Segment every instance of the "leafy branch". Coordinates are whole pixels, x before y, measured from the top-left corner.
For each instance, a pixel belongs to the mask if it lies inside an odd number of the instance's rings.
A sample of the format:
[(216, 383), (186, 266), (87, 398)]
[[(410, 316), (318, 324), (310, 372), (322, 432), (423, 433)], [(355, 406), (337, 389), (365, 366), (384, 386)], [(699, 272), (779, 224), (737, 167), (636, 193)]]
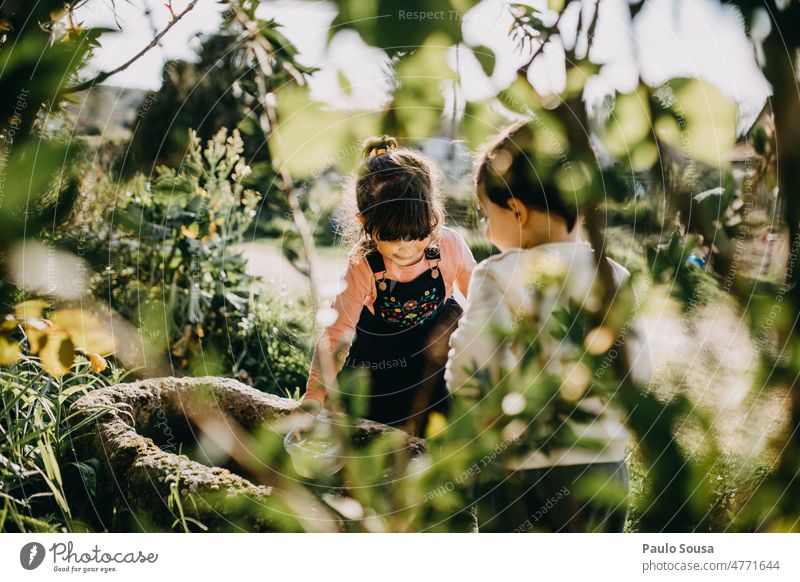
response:
[(199, 0), (192, 0), (183, 11), (177, 14), (172, 10), (171, 2), (167, 5), (172, 16), (170, 21), (165, 28), (154, 37), (151, 42), (130, 59), (112, 70), (99, 73), (94, 77), (88, 80), (66, 88), (64, 92), (66, 94), (78, 92), (88, 89), (125, 70), (156, 46), (158, 45), (161, 40), (179, 21), (195, 7)]

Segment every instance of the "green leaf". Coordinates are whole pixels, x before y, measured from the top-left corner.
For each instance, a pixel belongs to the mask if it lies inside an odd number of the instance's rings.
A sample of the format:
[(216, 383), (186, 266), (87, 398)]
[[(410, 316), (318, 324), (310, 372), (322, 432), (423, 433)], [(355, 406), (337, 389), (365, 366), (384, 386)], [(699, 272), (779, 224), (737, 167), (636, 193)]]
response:
[(542, 108), (542, 99), (525, 79), (517, 78), (509, 87), (498, 94), (498, 98), (503, 106), (516, 113), (530, 116)]
[(339, 85), (343, 93), (348, 96), (352, 96), (353, 92), (352, 86), (349, 81), (346, 75), (340, 70), (338, 70), (337, 74)]
[[(96, 492), (97, 474), (97, 468), (99, 465), (99, 459), (93, 458), (88, 460), (88, 462), (77, 461), (68, 463), (68, 465), (76, 468), (81, 480), (90, 496), (94, 496)], [(94, 464), (88, 464), (92, 462)]]
[(327, 168), (337, 166), (346, 172), (356, 161), (357, 148), (352, 146), (370, 135), (377, 133), (377, 118), (356, 112), (324, 109), (321, 103), (311, 100), (304, 88), (288, 86), (279, 91), (277, 109), (278, 125), (269, 145), (273, 160), (277, 166), (287, 169), (294, 180), (314, 177)]
[(619, 158), (625, 158), (632, 155), (636, 148), (651, 135), (652, 117), (647, 89), (641, 84), (633, 93), (617, 95), (612, 114), (601, 137), (603, 143), (612, 155)]
[(490, 77), (493, 73), (495, 68), (496, 60), (494, 52), (486, 46), (481, 45), (472, 48), (473, 53), (480, 64), (485, 74)]
[(444, 46), (450, 46), (461, 41), (461, 15), (472, 6), (472, 2), (441, 0), (409, 0), (399, 3), (395, 0), (336, 0), (334, 3), (339, 11), (330, 28), (330, 36), (339, 31), (348, 28), (356, 30), (367, 44), (386, 50), (390, 55), (397, 55), (421, 46), (432, 33), (439, 33), (444, 41)]
[(476, 150), (482, 146), (490, 137), (494, 135), (503, 127), (509, 123), (508, 119), (496, 111), (491, 105), (497, 101), (495, 100), (480, 102), (466, 102), (463, 120), (460, 127), (461, 132), (471, 149)]
[(724, 162), (736, 140), (736, 106), (729, 100), (712, 84), (699, 79), (674, 79), (653, 90), (651, 102), (656, 114), (654, 124), (655, 133), (659, 139), (679, 150), (688, 158), (700, 161), (715, 167)]
[(398, 125), (398, 135), (415, 139), (423, 139), (436, 133), (441, 123), (444, 106), (443, 90), (455, 79), (455, 74), (447, 63), (446, 55), (448, 48), (447, 38), (436, 32), (428, 38), (423, 45), (409, 57), (402, 60), (397, 67), (397, 76), (399, 87), (394, 100), (394, 112)]

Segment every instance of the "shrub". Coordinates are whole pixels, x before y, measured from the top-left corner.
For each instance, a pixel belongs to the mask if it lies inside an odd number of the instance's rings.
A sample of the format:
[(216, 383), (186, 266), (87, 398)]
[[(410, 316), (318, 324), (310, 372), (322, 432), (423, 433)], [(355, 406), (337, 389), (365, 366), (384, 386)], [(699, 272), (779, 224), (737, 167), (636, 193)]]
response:
[(152, 183), (140, 175), (129, 180), (118, 204), (118, 221), (94, 227), (97, 233), (74, 232), (69, 236), (95, 245), (83, 253), (98, 273), (92, 280), (93, 292), (138, 326), (147, 340), (169, 353), (175, 373), (234, 375), (262, 389), (279, 393), (299, 387), (309, 365), (305, 341), (301, 336), (306, 322), (295, 304), (277, 305), (278, 298), (257, 291), (262, 281), (248, 274), (246, 256), (234, 246), (242, 243), (256, 216), (261, 194), (244, 186), (250, 169), (242, 157), (243, 145), (238, 132), (221, 129), (202, 150), (199, 138), (191, 131), (186, 159), (177, 169), (160, 166)]

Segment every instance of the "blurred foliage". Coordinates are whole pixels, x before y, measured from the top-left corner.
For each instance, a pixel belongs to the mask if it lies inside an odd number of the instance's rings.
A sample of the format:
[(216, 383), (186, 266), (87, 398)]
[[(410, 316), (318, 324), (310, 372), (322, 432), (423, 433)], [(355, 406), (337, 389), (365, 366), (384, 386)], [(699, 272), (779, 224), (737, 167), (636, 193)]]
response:
[(330, 28), (331, 32), (329, 39), (337, 32), (348, 28), (356, 30), (368, 44), (385, 50), (392, 56), (403, 56), (424, 44), (430, 31), (434, 30), (442, 35), (443, 47), (461, 42), (461, 16), (474, 3), (467, 0), (413, 0), (399, 4), (390, 0), (337, 0), (333, 3), (339, 11)]
[[(10, 267), (29, 246), (24, 243), (46, 230), (62, 224), (78, 194), (78, 180), (72, 164), (78, 149), (47, 126), (58, 114), (66, 84), (76, 80), (79, 70), (85, 65), (103, 29), (85, 29), (64, 18), (69, 3), (47, 0), (34, 3), (11, 1), (0, 4), (0, 136), (0, 316), (3, 322), (0, 337), (0, 531), (70, 531), (87, 529), (73, 513), (90, 502), (85, 489), (93, 480), (94, 470), (90, 460), (79, 461), (72, 452), (71, 437), (82, 426), (72, 425), (67, 406), (77, 397), (96, 386), (119, 382), (124, 376), (104, 359), (115, 347), (107, 329), (89, 311), (32, 298), (15, 284), (27, 273), (10, 273)], [(31, 259), (24, 269), (34, 272), (42, 269), (42, 265)]]
[[(66, 25), (61, 19), (68, 5), (64, 1), (44, 0), (31, 8), (28, 3), (4, 2), (0, 8), (0, 82), (3, 88), (0, 94), (0, 249), (8, 249), (16, 240), (39, 233), (45, 226), (59, 223), (69, 211), (77, 193), (77, 178), (71, 174), (69, 160), (76, 154), (70, 144), (43, 139), (42, 131), (48, 117), (58, 110), (64, 85), (74, 78), (89, 56), (103, 30)], [(0, 255), (0, 313), (9, 312), (15, 300), (15, 290), (6, 271), (8, 256)]]
[(288, 172), (295, 180), (307, 180), (314, 179), (333, 167), (343, 171), (354, 169), (360, 152), (357, 143), (364, 138), (376, 133), (379, 127), (374, 116), (355, 115), (351, 112), (333, 110), (312, 99), (303, 87), (290, 86), (281, 90), (282, 98), (276, 104), (276, 123), (268, 142), (274, 163)]

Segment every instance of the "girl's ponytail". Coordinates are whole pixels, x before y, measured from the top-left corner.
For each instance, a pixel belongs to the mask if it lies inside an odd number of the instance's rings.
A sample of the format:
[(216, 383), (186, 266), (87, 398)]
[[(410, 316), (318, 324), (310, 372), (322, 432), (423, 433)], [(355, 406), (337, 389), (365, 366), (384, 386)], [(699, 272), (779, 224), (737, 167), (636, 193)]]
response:
[(385, 136), (368, 138), (363, 142), (361, 153), (361, 159), (366, 160), (370, 158), (388, 153), (390, 149), (397, 149), (398, 145), (395, 138), (387, 135), (383, 135)]

